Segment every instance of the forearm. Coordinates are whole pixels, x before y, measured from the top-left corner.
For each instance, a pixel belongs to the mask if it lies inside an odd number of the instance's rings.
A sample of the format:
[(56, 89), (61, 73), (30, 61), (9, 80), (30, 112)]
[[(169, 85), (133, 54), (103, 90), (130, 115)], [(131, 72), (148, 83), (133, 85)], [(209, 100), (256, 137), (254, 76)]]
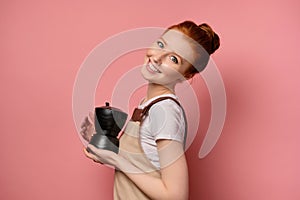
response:
[(110, 151), (106, 150), (98, 149), (92, 145), (89, 144), (88, 147), (91, 152), (87, 152), (86, 148), (83, 149), (86, 156), (95, 161), (103, 164), (107, 164), (113, 166), (117, 169), (121, 171), (126, 175), (148, 196), (152, 199), (158, 199), (163, 200), (167, 199), (176, 200), (184, 200), (188, 198), (188, 172), (185, 158), (184, 154), (171, 164), (165, 167), (162, 167), (160, 171), (161, 176), (159, 178), (153, 177), (149, 174), (145, 173), (131, 163), (123, 157)]
[(166, 178), (162, 175), (161, 177), (154, 177), (148, 174), (143, 172), (134, 166), (125, 159), (123, 158), (118, 160), (116, 167), (125, 174), (126, 174), (128, 178), (132, 180), (144, 193), (152, 199), (167, 200), (167, 199), (178, 200), (184, 200), (188, 198), (188, 184), (187, 177), (180, 178), (178, 177), (173, 177), (176, 179), (171, 180)]
[(127, 176), (148, 196), (152, 199), (154, 200), (158, 199), (157, 200), (173, 199), (175, 198), (171, 198), (170, 192), (164, 183), (161, 178), (150, 176), (149, 174), (141, 173), (143, 174), (138, 174), (126, 173)]

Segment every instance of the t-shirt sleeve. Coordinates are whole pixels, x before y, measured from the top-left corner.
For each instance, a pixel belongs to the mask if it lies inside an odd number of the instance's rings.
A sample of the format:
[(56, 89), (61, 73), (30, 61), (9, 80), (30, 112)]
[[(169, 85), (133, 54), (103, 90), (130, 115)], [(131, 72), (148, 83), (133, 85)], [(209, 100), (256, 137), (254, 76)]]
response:
[(150, 129), (153, 136), (155, 140), (164, 139), (176, 140), (182, 143), (184, 142), (185, 126), (186, 126), (184, 118), (183, 112), (180, 106), (172, 100), (164, 100), (153, 105), (149, 111)]

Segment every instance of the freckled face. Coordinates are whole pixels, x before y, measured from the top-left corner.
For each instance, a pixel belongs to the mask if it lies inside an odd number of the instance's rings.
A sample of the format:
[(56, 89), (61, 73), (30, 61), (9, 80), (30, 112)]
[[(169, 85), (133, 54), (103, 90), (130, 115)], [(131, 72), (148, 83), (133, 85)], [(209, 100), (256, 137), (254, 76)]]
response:
[(177, 82), (184, 80), (184, 75), (186, 71), (195, 60), (196, 54), (191, 44), (185, 35), (179, 31), (173, 30), (169, 30), (164, 34), (147, 50), (145, 58), (145, 62), (141, 70), (143, 77), (151, 83), (155, 83), (169, 87), (174, 87)]

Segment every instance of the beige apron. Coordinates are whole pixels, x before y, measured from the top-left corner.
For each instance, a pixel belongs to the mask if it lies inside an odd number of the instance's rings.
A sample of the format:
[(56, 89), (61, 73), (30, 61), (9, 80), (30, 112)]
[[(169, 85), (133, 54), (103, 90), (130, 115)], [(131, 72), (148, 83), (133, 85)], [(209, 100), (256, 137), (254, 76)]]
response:
[[(146, 156), (141, 146), (139, 136), (140, 122), (141, 124), (142, 119), (148, 112), (151, 106), (156, 103), (163, 100), (167, 99), (171, 99), (175, 101), (179, 106), (180, 104), (174, 98), (170, 97), (162, 97), (153, 101), (147, 106), (143, 109), (138, 109), (136, 108), (134, 112), (130, 121), (128, 122), (124, 131), (120, 138), (119, 154), (127, 159), (133, 165), (142, 171), (142, 172), (154, 177), (161, 177), (160, 171), (152, 164)], [(123, 172), (117, 170), (115, 171), (114, 186), (114, 200), (142, 200), (151, 199), (136, 186)], [(136, 172), (128, 172), (131, 173), (138, 173)]]

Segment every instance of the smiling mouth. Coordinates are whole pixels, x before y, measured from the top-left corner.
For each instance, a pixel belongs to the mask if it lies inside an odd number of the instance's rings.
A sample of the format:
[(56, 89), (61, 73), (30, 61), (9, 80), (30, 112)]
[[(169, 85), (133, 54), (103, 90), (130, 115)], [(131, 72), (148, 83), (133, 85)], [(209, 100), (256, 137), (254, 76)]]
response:
[(156, 73), (161, 73), (161, 71), (154, 66), (151, 62), (152, 61), (149, 61), (146, 66), (146, 67), (148, 70), (149, 71), (153, 73), (155, 72)]

